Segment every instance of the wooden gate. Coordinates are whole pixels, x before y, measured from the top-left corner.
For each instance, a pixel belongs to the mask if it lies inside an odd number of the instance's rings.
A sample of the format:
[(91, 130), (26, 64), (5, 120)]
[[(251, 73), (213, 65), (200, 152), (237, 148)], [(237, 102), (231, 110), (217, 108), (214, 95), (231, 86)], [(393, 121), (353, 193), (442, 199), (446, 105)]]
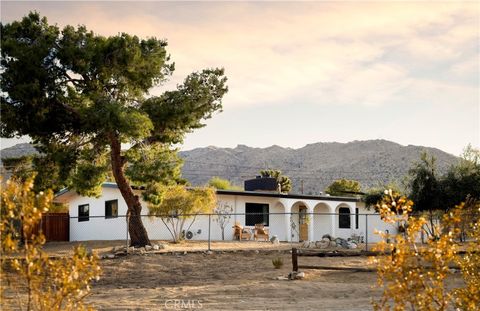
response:
[(43, 213), (42, 216), (41, 226), (43, 234), (45, 235), (47, 241), (69, 241), (69, 213)]
[(307, 212), (307, 208), (303, 206), (300, 206), (299, 211), (299, 241), (307, 241), (309, 240), (308, 233), (308, 225)]

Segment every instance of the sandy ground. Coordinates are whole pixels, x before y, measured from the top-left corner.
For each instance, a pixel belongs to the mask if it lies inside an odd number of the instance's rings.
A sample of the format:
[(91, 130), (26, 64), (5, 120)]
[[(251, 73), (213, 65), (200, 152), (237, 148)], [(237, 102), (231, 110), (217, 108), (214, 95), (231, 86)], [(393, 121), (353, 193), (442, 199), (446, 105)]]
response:
[[(304, 270), (307, 276), (302, 280), (280, 280), (276, 278), (287, 276), (292, 269), (290, 249), (292, 245), (288, 244), (273, 245), (269, 243), (255, 242), (233, 242), (212, 244), (213, 253), (206, 253), (204, 242), (186, 244), (172, 245), (160, 253), (136, 254), (101, 260), (103, 274), (100, 280), (93, 284), (91, 295), (85, 300), (99, 310), (371, 310), (371, 299), (380, 297), (381, 291), (375, 285), (377, 275), (373, 272), (365, 272), (322, 270)], [(341, 267), (368, 267), (368, 257), (299, 257), (299, 265), (319, 265)], [(110, 241), (89, 243), (88, 247), (104, 254), (109, 253), (113, 246), (122, 246), (123, 243), (114, 244)], [(53, 255), (65, 254), (67, 245), (48, 244), (46, 249)], [(274, 269), (271, 260), (278, 257), (283, 258), (284, 266), (280, 269)], [(459, 280), (457, 275), (455, 282)]]
[[(175, 310), (175, 302), (180, 310), (182, 301), (190, 309), (217, 310), (371, 310), (371, 297), (378, 296), (380, 292), (372, 287), (376, 278), (375, 273), (363, 272), (317, 270), (305, 270), (306, 278), (302, 280), (276, 280), (280, 276), (287, 276), (292, 269), (290, 253), (283, 251), (239, 251), (208, 254), (196, 253), (188, 253), (184, 255), (161, 254), (139, 255), (102, 260), (104, 274), (100, 281), (93, 286), (92, 295), (87, 299), (98, 308), (109, 310), (132, 309), (161, 310)], [(322, 258), (300, 257), (300, 264), (343, 266), (366, 266), (366, 258), (360, 257)], [(279, 270), (273, 268), (272, 259), (281, 256), (285, 265)]]

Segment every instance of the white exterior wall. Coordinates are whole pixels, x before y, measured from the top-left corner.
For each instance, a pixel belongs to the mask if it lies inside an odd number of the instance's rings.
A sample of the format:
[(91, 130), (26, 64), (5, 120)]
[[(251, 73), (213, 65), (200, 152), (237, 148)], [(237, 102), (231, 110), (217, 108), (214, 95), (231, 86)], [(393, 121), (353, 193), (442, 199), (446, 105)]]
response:
[[(218, 194), (216, 199), (220, 202), (228, 202), (234, 207), (234, 211), (229, 223), (225, 228), (225, 240), (233, 240), (233, 226), (237, 220), (240, 224), (240, 225), (245, 226), (245, 208), (246, 203), (250, 203), (269, 204), (269, 232), (270, 236), (277, 235), (280, 240), (284, 240), (285, 236), (284, 214), (274, 214), (277, 213), (285, 213), (283, 206), (279, 202), (277, 198), (231, 195)], [(221, 240), (221, 230), (217, 222), (212, 221), (211, 228), (211, 234), (212, 240)], [(248, 228), (253, 228), (253, 226), (246, 226)], [(212, 219), (216, 218), (212, 215)]]
[[(126, 238), (126, 222), (125, 217), (111, 218), (105, 219), (105, 201), (118, 199), (118, 215), (126, 215), (127, 207), (117, 188), (103, 187), (102, 194), (99, 198), (89, 197), (85, 197), (77, 195), (72, 196), (72, 199), (68, 202), (70, 219), (70, 241), (97, 240), (120, 240)], [(78, 222), (78, 205), (89, 204), (89, 221)]]
[[(269, 204), (269, 227), (270, 236), (276, 235), (281, 241), (298, 241), (298, 233), (294, 231), (292, 236), (290, 221), (291, 216), (296, 223), (298, 231), (298, 216), (289, 212), (298, 213), (298, 206), (306, 206), (309, 220), (308, 240), (319, 241), (324, 234), (329, 234), (335, 237), (348, 238), (355, 234), (365, 236), (366, 214), (373, 215), (368, 217), (368, 243), (378, 242), (381, 238), (373, 232), (377, 230), (389, 230), (391, 234), (396, 233), (395, 225), (385, 224), (373, 210), (369, 211), (365, 209), (364, 203), (327, 200), (302, 200), (291, 198), (218, 194), (217, 199), (219, 203), (233, 206), (233, 213), (225, 227), (225, 240), (233, 240), (233, 227), (236, 221), (245, 227), (245, 203), (252, 203)], [(127, 231), (125, 215), (127, 211), (127, 207), (118, 189), (113, 187), (103, 187), (102, 196), (98, 198), (84, 197), (71, 193), (63, 199), (69, 205), (70, 221), (70, 241), (95, 240), (122, 240), (126, 238)], [(145, 216), (142, 220), (151, 240), (172, 240), (171, 235), (160, 218), (152, 218)], [(201, 215), (196, 217), (195, 221), (190, 229), (194, 234), (193, 240), (208, 240), (209, 216)], [(329, 215), (325, 213), (338, 213), (339, 207), (349, 207), (351, 214), (351, 229), (339, 229), (338, 215)], [(118, 199), (118, 218), (105, 218), (105, 201)], [(210, 232), (211, 240), (222, 240), (222, 232), (215, 215), (211, 215)], [(90, 212), (89, 221), (78, 222), (78, 205), (89, 204)], [(356, 229), (355, 218), (355, 208), (359, 208), (359, 220), (358, 229)], [(142, 201), (142, 215), (148, 214), (147, 204)], [(188, 218), (184, 229), (188, 228), (193, 218)]]
[[(366, 215), (359, 215), (359, 234), (363, 235), (367, 239), (369, 244), (379, 242), (381, 239), (380, 235), (376, 234), (375, 235), (375, 231), (382, 231), (389, 230), (389, 234), (397, 234), (397, 227), (393, 224), (389, 224), (380, 219), (380, 215), (374, 211), (373, 207), (369, 210), (365, 209), (365, 205), (362, 201), (356, 204), (360, 206), (360, 214), (368, 214)], [(368, 230), (368, 236), (365, 235), (366, 227)]]

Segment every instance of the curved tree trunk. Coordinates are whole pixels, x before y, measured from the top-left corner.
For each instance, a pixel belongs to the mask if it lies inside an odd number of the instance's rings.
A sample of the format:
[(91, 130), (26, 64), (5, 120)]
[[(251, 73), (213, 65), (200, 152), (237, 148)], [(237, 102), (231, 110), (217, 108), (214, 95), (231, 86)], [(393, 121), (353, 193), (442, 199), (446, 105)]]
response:
[(128, 216), (129, 229), (128, 227), (131, 241), (130, 246), (143, 246), (151, 244), (146, 230), (141, 219), (141, 213), (142, 207), (138, 196), (135, 195), (128, 181), (125, 176), (124, 169), (125, 161), (121, 154), (121, 144), (118, 135), (113, 133), (109, 133), (111, 152), (111, 162), (113, 175), (121, 193), (127, 205), (128, 209), (127, 218)]

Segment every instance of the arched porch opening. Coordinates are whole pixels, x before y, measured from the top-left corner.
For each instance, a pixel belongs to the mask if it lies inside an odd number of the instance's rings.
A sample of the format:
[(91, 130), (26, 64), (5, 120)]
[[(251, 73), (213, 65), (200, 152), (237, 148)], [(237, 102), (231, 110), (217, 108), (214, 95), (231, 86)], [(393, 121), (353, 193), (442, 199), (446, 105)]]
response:
[(332, 209), (328, 204), (324, 203), (318, 203), (314, 208), (312, 220), (311, 224), (313, 227), (313, 240), (317, 241), (321, 240), (322, 236), (326, 234), (331, 234), (329, 235), (334, 236), (333, 227), (334, 215), (332, 215)]
[(289, 241), (288, 230), (288, 224), (286, 220), (286, 216), (285, 216), (287, 212), (286, 208), (282, 202), (278, 202), (270, 208), (269, 222), (269, 234), (270, 238), (276, 235), (280, 241)]

